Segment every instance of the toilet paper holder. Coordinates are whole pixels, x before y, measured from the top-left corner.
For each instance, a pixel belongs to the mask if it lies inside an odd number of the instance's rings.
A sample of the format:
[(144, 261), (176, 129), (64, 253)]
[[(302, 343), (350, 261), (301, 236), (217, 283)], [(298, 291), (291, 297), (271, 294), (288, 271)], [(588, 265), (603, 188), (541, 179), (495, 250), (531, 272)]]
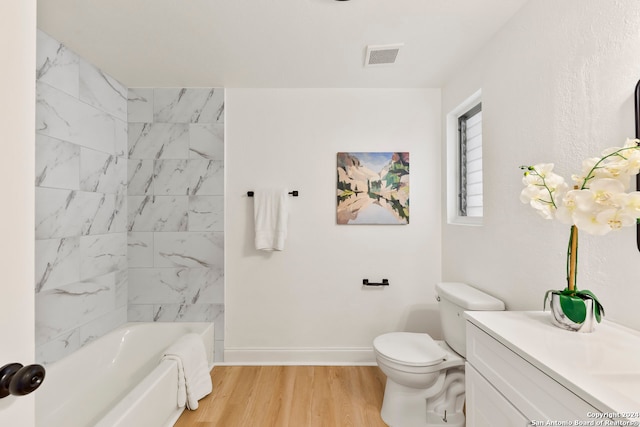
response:
[(388, 279), (382, 279), (382, 281), (381, 283), (369, 282), (369, 280), (367, 279), (363, 279), (362, 282), (363, 286), (389, 286), (389, 282)]

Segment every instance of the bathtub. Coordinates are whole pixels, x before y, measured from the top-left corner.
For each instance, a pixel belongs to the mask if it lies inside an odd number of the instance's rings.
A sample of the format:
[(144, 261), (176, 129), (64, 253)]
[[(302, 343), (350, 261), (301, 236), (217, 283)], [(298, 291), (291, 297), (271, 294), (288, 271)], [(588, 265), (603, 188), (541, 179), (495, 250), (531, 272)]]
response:
[(46, 367), (46, 378), (36, 393), (36, 427), (172, 427), (184, 409), (177, 406), (177, 363), (169, 360), (161, 361), (163, 351), (185, 333), (195, 332), (202, 335), (207, 353), (209, 367), (213, 367), (214, 330), (213, 323), (128, 323), (87, 345), (65, 358)]

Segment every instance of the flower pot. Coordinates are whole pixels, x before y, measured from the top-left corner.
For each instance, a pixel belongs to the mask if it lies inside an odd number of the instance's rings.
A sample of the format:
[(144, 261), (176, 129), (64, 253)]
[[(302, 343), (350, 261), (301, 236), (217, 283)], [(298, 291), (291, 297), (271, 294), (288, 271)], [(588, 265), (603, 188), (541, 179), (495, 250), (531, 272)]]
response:
[(594, 301), (588, 298), (584, 299), (574, 299), (574, 301), (581, 301), (585, 304), (586, 315), (584, 321), (580, 323), (572, 321), (565, 313), (560, 302), (560, 294), (555, 292), (550, 294), (550, 306), (552, 314), (552, 323), (561, 328), (571, 331), (588, 333), (594, 331), (597, 321), (593, 305)]

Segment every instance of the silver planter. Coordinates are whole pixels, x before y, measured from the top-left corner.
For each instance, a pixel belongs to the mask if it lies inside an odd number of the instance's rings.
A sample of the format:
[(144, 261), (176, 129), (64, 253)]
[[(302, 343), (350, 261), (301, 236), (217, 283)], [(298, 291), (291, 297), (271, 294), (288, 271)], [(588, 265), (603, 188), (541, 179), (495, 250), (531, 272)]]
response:
[(586, 311), (586, 317), (583, 323), (575, 323), (566, 316), (562, 310), (558, 294), (552, 293), (550, 295), (550, 306), (552, 314), (552, 323), (561, 328), (571, 331), (587, 333), (594, 331), (597, 321), (595, 317), (593, 306), (593, 300), (589, 299), (584, 299)]

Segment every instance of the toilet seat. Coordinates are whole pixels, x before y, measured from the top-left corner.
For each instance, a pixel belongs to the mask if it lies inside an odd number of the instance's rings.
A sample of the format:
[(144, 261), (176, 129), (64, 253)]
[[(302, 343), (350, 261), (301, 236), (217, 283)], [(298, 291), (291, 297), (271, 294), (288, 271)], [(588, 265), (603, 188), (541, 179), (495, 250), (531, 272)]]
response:
[(394, 332), (381, 335), (374, 339), (373, 346), (376, 352), (381, 356), (391, 361), (407, 366), (423, 367), (437, 365), (441, 363), (447, 359), (447, 352), (431, 338), (428, 334), (422, 333), (398, 332)]

